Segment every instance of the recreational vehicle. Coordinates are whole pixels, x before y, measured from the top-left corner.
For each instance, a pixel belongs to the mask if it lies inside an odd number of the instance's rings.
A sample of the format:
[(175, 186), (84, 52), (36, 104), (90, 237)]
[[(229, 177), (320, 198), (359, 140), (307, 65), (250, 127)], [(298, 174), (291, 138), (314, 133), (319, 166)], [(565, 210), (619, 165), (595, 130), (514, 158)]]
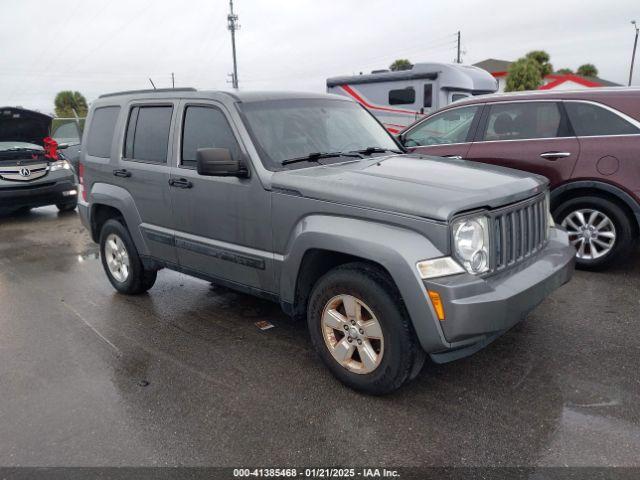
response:
[(398, 71), (377, 70), (369, 74), (335, 77), (327, 79), (327, 92), (347, 96), (356, 100), (372, 112), (390, 132), (395, 133), (432, 111), (436, 110), (458, 100), (471, 96), (496, 92), (498, 87), (496, 79), (489, 73), (477, 67), (457, 64), (435, 63), (416, 63), (410, 69)]

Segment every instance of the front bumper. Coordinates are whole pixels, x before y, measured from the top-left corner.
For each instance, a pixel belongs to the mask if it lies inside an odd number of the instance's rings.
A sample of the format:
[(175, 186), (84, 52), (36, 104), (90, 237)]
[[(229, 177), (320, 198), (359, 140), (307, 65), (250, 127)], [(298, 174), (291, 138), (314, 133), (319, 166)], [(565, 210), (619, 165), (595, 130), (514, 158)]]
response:
[(550, 234), (550, 240), (544, 249), (527, 261), (502, 273), (485, 278), (464, 274), (425, 281), (425, 287), (429, 290), (439, 293), (444, 305), (445, 319), (440, 322), (445, 339), (452, 347), (445, 351), (432, 353), (432, 358), (438, 362), (445, 362), (466, 356), (480, 349), (519, 322), (552, 292), (570, 280), (574, 269), (575, 249), (569, 245), (567, 234), (562, 229), (553, 228)]
[[(0, 188), (0, 209), (11, 210), (26, 207), (34, 208), (48, 205), (72, 203), (77, 200), (77, 186), (71, 175), (71, 178), (59, 181), (43, 182), (34, 184), (22, 183), (17, 183), (9, 185), (3, 184)], [(75, 194), (67, 194), (72, 191), (76, 192)]]

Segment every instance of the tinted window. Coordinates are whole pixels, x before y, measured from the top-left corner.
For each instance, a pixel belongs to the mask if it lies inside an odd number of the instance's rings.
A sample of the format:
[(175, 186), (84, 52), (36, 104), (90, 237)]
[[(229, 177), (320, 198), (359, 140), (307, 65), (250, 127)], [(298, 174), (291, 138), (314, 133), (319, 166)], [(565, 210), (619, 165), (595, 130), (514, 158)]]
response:
[(433, 85), (431, 84), (425, 84), (424, 87), (424, 97), (423, 106), (426, 108), (430, 108), (432, 107)]
[(409, 147), (416, 146), (441, 145), (443, 144), (462, 143), (466, 142), (473, 119), (479, 107), (477, 106), (470, 106), (446, 111), (435, 115), (426, 120), (410, 132), (405, 137), (405, 145)]
[(394, 105), (413, 104), (415, 101), (415, 91), (413, 87), (409, 87), (404, 89), (390, 90), (389, 93), (389, 104)]
[(602, 107), (591, 104), (576, 102), (564, 102), (572, 125), (577, 136), (615, 135), (632, 134), (636, 134), (640, 133), (639, 129), (618, 115)]
[(196, 156), (198, 148), (225, 148), (230, 150), (233, 158), (238, 159), (240, 152), (239, 146), (233, 133), (223, 113), (218, 108), (194, 106), (190, 106), (186, 108), (184, 120), (182, 147), (182, 164), (187, 167), (194, 168), (196, 164)]
[(116, 106), (114, 107), (105, 107), (97, 108), (94, 112), (88, 134), (87, 143), (87, 155), (105, 158), (109, 158), (117, 118), (121, 108)]
[(466, 94), (454, 93), (451, 98), (452, 98), (452, 103), (469, 97), (470, 96)]
[(125, 143), (125, 158), (155, 163), (165, 163), (167, 159), (167, 154), (170, 126), (173, 107), (169, 106), (141, 106), (132, 108), (129, 118)]
[(563, 132), (562, 119), (557, 103), (553, 102), (533, 102), (529, 103), (492, 104), (490, 107), (484, 140), (511, 140), (545, 138), (568, 136)]

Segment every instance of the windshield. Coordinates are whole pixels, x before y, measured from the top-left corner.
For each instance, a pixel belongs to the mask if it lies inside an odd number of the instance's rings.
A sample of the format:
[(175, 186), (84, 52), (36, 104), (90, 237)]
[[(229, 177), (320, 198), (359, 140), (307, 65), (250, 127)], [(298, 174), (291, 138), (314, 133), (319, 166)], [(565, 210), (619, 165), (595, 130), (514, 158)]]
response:
[[(347, 101), (326, 99), (303, 99), (291, 100), (287, 99), (239, 104), (240, 109), (246, 120), (253, 140), (261, 155), (261, 159), (266, 168), (273, 171), (283, 169), (282, 162), (287, 160), (304, 157), (316, 153), (350, 152), (374, 147), (385, 150), (397, 150), (398, 146), (388, 132), (359, 104)], [(345, 161), (341, 156), (330, 159), (325, 159), (322, 163)], [(309, 166), (306, 162), (301, 166)]]

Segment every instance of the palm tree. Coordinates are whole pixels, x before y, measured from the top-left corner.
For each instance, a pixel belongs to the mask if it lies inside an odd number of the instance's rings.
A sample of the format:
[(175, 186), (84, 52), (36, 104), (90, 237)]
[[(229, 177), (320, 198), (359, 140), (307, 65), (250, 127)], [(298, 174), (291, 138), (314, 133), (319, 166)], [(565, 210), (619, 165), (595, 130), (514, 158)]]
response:
[(597, 77), (598, 75), (598, 69), (592, 64), (588, 63), (580, 66), (577, 70), (577, 74), (582, 76), (589, 77)]
[(411, 62), (407, 59), (397, 59), (390, 65), (389, 70), (394, 71), (407, 70), (412, 68), (412, 66)]
[(56, 116), (61, 117), (86, 117), (88, 108), (85, 97), (79, 91), (61, 91), (56, 95), (54, 103)]

